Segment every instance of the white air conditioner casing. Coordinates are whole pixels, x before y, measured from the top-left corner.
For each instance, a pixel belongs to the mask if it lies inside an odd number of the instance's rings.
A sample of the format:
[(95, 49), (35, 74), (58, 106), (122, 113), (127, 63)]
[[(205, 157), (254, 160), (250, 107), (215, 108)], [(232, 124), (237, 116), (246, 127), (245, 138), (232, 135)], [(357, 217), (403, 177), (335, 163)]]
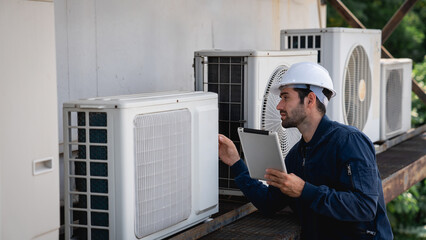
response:
[[(282, 150), (284, 157), (290, 149), (300, 138), (300, 132), (295, 128), (287, 129), (281, 128), (281, 117), (276, 107), (279, 101), (279, 97), (268, 93), (271, 85), (278, 82), (282, 76), (292, 64), (299, 62), (316, 62), (318, 51), (312, 50), (270, 51), (244, 50), (204, 50), (195, 52), (195, 89), (199, 91), (208, 91), (218, 93), (219, 107), (219, 132), (229, 137), (237, 146), (241, 153), (241, 148), (237, 131), (237, 127), (243, 127), (275, 131), (279, 133)], [(219, 188), (221, 194), (230, 195), (242, 195), (231, 176), (229, 167), (220, 162), (219, 175)]]
[(362, 131), (374, 142), (379, 140), (380, 136), (380, 65), (381, 43), (381, 30), (345, 28), (323, 28), (321, 29), (303, 29), (281, 30), (281, 49), (314, 49), (318, 50), (318, 63), (328, 70), (333, 82), (337, 95), (329, 103), (327, 110), (327, 114), (331, 119), (345, 124), (354, 126)]
[(384, 141), (407, 131), (411, 128), (411, 92), (412, 84), (411, 80), (412, 64), (412, 59), (400, 58), (402, 59), (381, 59), (381, 107), (380, 141)]
[(195, 92), (166, 92), (146, 94), (96, 98), (64, 103), (64, 142), (66, 147), (64, 152), (65, 170), (65, 231), (66, 239), (158, 239), (163, 238), (205, 220), (218, 211), (218, 144), (217, 139), (218, 127), (217, 120), (218, 116), (217, 95), (213, 93)]

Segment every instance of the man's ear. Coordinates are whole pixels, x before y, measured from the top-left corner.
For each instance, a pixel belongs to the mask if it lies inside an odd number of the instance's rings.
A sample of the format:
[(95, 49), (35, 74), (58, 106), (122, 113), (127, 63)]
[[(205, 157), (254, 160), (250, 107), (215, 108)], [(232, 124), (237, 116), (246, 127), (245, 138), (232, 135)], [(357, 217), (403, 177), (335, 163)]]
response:
[(315, 93), (311, 92), (307, 95), (308, 105), (309, 106), (315, 106), (316, 108), (316, 97)]

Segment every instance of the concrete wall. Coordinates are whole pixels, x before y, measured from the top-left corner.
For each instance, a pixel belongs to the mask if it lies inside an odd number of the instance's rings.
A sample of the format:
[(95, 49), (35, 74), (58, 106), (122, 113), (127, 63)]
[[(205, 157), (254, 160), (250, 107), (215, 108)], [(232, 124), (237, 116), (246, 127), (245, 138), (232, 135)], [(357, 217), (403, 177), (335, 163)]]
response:
[(286, 28), (310, 28), (325, 27), (325, 6), (320, 6), (320, 0), (142, 0), (56, 0), (55, 5), (58, 76), (59, 141), (62, 142), (62, 103), (71, 100), (89, 97), (171, 90), (193, 90), (194, 80), (192, 64), (194, 51), (204, 49), (244, 49), (279, 50), (280, 30)]
[[(54, 7), (52, 2), (47, 2), (20, 0), (0, 0), (0, 107), (1, 111), (0, 126), (0, 239), (58, 239), (59, 217), (59, 184), (58, 161), (58, 139), (57, 98), (55, 52), (54, 17)], [(52, 168), (38, 164), (34, 175), (33, 163), (37, 160), (51, 158)], [(40, 173), (44, 169), (49, 171)]]

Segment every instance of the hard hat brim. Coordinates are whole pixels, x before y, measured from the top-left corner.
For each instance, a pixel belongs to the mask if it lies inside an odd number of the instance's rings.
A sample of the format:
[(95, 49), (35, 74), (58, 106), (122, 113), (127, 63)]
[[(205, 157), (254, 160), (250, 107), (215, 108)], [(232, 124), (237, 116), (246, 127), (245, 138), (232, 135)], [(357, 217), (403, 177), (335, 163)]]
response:
[[(275, 84), (271, 86), (270, 91), (272, 94), (277, 95), (279, 96), (281, 93), (281, 88), (284, 86), (292, 87), (291, 85), (293, 84)], [(330, 99), (336, 96), (336, 91), (334, 89), (324, 88), (327, 89), (332, 92), (332, 94), (330, 98)], [(323, 88), (325, 87), (319, 86), (317, 87), (321, 87)], [(310, 83), (305, 83), (308, 84)]]

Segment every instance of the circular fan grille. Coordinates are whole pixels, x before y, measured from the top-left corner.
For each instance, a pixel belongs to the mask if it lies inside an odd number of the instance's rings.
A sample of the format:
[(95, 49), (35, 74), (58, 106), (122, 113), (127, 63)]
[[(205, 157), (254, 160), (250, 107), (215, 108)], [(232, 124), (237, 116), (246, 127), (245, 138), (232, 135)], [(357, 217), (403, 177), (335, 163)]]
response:
[(362, 46), (357, 46), (352, 52), (349, 58), (348, 64), (346, 67), (344, 87), (344, 112), (347, 124), (356, 127), (362, 131), (367, 121), (369, 108), (371, 103), (371, 81), (372, 81), (368, 58), (366, 52)]
[(285, 66), (278, 66), (274, 71), (270, 77), (266, 89), (263, 102), (261, 118), (261, 126), (263, 130), (274, 131), (278, 133), (280, 141), (281, 149), (284, 158), (289, 151), (300, 139), (301, 135), (297, 128), (283, 128), (281, 124), (281, 116), (279, 112), (276, 108), (280, 100), (279, 96), (270, 93), (270, 89), (273, 85), (278, 83), (283, 75), (289, 68)]
[(402, 115), (400, 114), (402, 110), (402, 79), (401, 72), (398, 70), (391, 70), (389, 73), (386, 84), (386, 125), (386, 131), (390, 132), (401, 129), (402, 124)]

